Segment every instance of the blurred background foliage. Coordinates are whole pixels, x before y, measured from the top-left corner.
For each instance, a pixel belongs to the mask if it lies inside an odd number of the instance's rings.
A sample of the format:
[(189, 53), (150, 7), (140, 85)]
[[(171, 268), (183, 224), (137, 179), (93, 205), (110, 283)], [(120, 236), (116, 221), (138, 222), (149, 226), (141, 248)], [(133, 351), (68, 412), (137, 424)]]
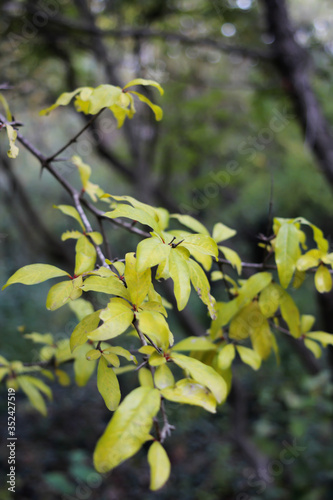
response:
[[(149, 109), (137, 103), (138, 114), (119, 131), (107, 112), (64, 153), (58, 170), (73, 184), (79, 186), (77, 172), (69, 160), (76, 153), (93, 168), (92, 181), (115, 194), (129, 194), (145, 202), (198, 217), (210, 230), (218, 220), (238, 231), (231, 243), (245, 261), (261, 262), (262, 252), (258, 246), (258, 236), (271, 224), (270, 203), (273, 217), (305, 217), (323, 229), (327, 238), (332, 239), (333, 191), (303, 135), (298, 117), (291, 103), (288, 80), (281, 77), (267, 56), (275, 40), (267, 30), (262, 5), (255, 0), (147, 0), (143, 2), (90, 0), (3, 0), (0, 9), (0, 81), (11, 86), (4, 93), (16, 120), (23, 121), (22, 133), (46, 155), (56, 151), (85, 124), (85, 117), (77, 115), (73, 108), (59, 109), (46, 118), (38, 115), (40, 110), (54, 102), (60, 93), (82, 86), (97, 86), (105, 82), (121, 86), (137, 76), (159, 81), (166, 91), (162, 99), (152, 90), (147, 95), (164, 108), (164, 120), (156, 124)], [(92, 450), (110, 417), (92, 380), (85, 389), (54, 387), (54, 401), (50, 406), (48, 419), (41, 418), (18, 394), (18, 498), (46, 499), (77, 498), (107, 500), (123, 498), (202, 500), (241, 500), (274, 499), (327, 500), (332, 498), (332, 387), (333, 357), (326, 354), (318, 361), (307, 358), (281, 334), (281, 365), (271, 357), (258, 374), (243, 366), (235, 367), (235, 384), (228, 401), (214, 417), (199, 409), (170, 404), (170, 420), (178, 427), (166, 445), (172, 461), (172, 479), (160, 493), (148, 493), (148, 469), (144, 452), (139, 454), (102, 480), (92, 469)], [(38, 162), (21, 147), (17, 160), (6, 159), (6, 134), (0, 134), (1, 159), (0, 170), (0, 281), (2, 285), (18, 267), (35, 262), (49, 262), (71, 271), (71, 243), (60, 241), (61, 232), (75, 227), (52, 204), (69, 203), (66, 193), (48, 173), (40, 173)], [(1, 353), (10, 359), (32, 360), (32, 344), (23, 338), (22, 331), (52, 332), (58, 338), (69, 336), (76, 322), (68, 307), (54, 313), (44, 310), (48, 285), (30, 288), (18, 286), (0, 295)], [(333, 105), (330, 98), (333, 70), (333, 15), (329, 2), (289, 0), (288, 7), (295, 26), (295, 39), (311, 55), (311, 82), (327, 120), (333, 124)], [(318, 298), (310, 276), (302, 290), (292, 294), (304, 314), (317, 314), (316, 328), (332, 332), (332, 294)], [(193, 297), (183, 318), (171, 316), (173, 331), (178, 338), (207, 328), (205, 312)], [(108, 233), (113, 257), (121, 258), (137, 244), (137, 238), (111, 226)], [(303, 448), (287, 465), (280, 458), (286, 442)], [(1, 387), (1, 429), (6, 433), (5, 387)], [(135, 384), (133, 375), (125, 374), (121, 381), (124, 393)], [(216, 284), (213, 289), (219, 299), (226, 297)], [(2, 486), (1, 497), (10, 499), (6, 486)], [(6, 450), (0, 450), (6, 471)]]

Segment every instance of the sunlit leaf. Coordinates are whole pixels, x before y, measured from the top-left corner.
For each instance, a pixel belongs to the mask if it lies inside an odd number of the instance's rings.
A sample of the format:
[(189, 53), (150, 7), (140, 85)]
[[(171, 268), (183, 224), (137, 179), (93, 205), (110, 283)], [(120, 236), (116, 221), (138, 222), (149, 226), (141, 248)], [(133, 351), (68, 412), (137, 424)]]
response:
[(137, 268), (139, 272), (143, 272), (147, 269), (153, 267), (168, 258), (172, 247), (165, 243), (158, 237), (154, 237), (148, 238), (143, 240), (138, 244), (136, 252), (137, 262)]
[(221, 349), (218, 355), (218, 366), (221, 370), (225, 370), (229, 368), (231, 365), (236, 353), (235, 350), (235, 346), (232, 344), (227, 344)]
[(153, 419), (159, 410), (160, 406), (160, 395), (158, 390), (147, 387), (140, 387), (135, 389), (127, 395), (117, 409), (101, 438), (98, 441), (94, 454), (94, 464), (97, 472), (104, 473), (112, 469), (136, 453), (146, 441), (151, 439), (149, 432), (153, 423)]
[(239, 354), (241, 359), (244, 363), (249, 365), (252, 369), (257, 370), (260, 368), (261, 364), (261, 358), (257, 352), (251, 349), (247, 348), (243, 346), (236, 346), (236, 348)]
[(154, 375), (154, 380), (155, 384), (158, 389), (164, 389), (168, 387), (173, 386), (175, 382), (173, 375), (170, 369), (166, 363), (162, 364), (156, 368)]
[(178, 381), (174, 387), (168, 387), (161, 390), (162, 396), (166, 399), (174, 402), (199, 406), (212, 413), (216, 413), (216, 400), (213, 394), (208, 390), (204, 384), (200, 384), (196, 381), (192, 379), (187, 378)]
[(230, 228), (222, 223), (218, 222), (220, 223), (218, 223), (214, 225), (212, 237), (216, 243), (221, 243), (219, 242), (224, 241), (232, 237), (236, 234), (235, 230)]
[(194, 380), (208, 388), (213, 394), (218, 403), (224, 401), (227, 395), (227, 385), (221, 376), (211, 367), (193, 358), (176, 353), (172, 353), (171, 358), (180, 367), (188, 371)]
[(295, 225), (291, 223), (283, 223), (276, 237), (275, 248), (275, 256), (280, 282), (283, 288), (287, 288), (291, 280), (295, 270), (297, 261), (300, 256), (299, 239), (298, 231)]
[(158, 441), (154, 441), (154, 443), (150, 447), (148, 453), (148, 460), (150, 467), (150, 489), (153, 491), (160, 489), (167, 481), (170, 475), (171, 466), (170, 461), (166, 452), (162, 445)]
[(54, 205), (54, 208), (56, 208), (66, 215), (67, 215), (73, 218), (78, 222), (81, 227), (82, 230), (85, 231), (85, 228), (80, 216), (76, 208), (72, 206), (68, 205), (57, 205), (59, 206)]
[(208, 337), (201, 337), (191, 336), (184, 339), (173, 346), (172, 351), (197, 351), (216, 350), (217, 345), (210, 341)]
[(332, 277), (328, 268), (324, 265), (320, 265), (317, 270), (315, 274), (315, 285), (318, 292), (323, 293), (329, 292), (332, 288)]
[(75, 328), (71, 336), (70, 341), (70, 347), (73, 352), (76, 347), (86, 343), (88, 339), (88, 334), (96, 329), (98, 325), (100, 320), (99, 315), (101, 311), (99, 310), (84, 317), (80, 322)]
[(143, 302), (147, 295), (150, 287), (151, 281), (151, 270), (147, 269), (143, 272), (138, 272), (136, 266), (136, 259), (133, 253), (127, 253), (125, 257), (125, 280), (129, 291), (130, 297), (131, 302), (138, 307)]
[(107, 407), (110, 411), (114, 411), (118, 406), (120, 401), (121, 395), (118, 381), (117, 377), (112, 368), (108, 366), (107, 360), (103, 356), (99, 360), (97, 374), (97, 384), (98, 390), (102, 396)]
[(96, 250), (94, 246), (87, 237), (82, 235), (77, 241), (75, 251), (76, 251), (75, 266), (75, 272), (74, 270), (76, 276), (93, 270), (95, 266), (96, 258)]
[(28, 265), (21, 268), (13, 274), (2, 288), (2, 290), (8, 286), (15, 283), (21, 283), (27, 285), (31, 285), (40, 283), (52, 278), (63, 276), (70, 276), (67, 272), (60, 269), (54, 266), (46, 264), (31, 264), (33, 265)]
[(186, 254), (178, 247), (171, 249), (169, 260), (169, 272), (174, 284), (174, 294), (176, 298), (178, 309), (181, 310), (185, 307), (189, 299), (190, 294), (191, 290), (190, 279), (190, 271), (187, 263), (188, 257), (186, 259)]
[(130, 309), (125, 301), (121, 299), (111, 299), (106, 309), (102, 310), (100, 317), (103, 321), (102, 325), (88, 334), (88, 339), (93, 340), (107, 340), (115, 337), (121, 334), (129, 327), (133, 320), (134, 316), (134, 312)]

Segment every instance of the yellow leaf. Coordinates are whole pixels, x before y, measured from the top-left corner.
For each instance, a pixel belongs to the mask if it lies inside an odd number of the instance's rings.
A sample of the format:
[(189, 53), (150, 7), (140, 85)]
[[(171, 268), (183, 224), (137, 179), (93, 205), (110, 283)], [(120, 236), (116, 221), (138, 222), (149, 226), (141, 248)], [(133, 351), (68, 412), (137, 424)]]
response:
[(297, 338), (301, 335), (300, 322), (300, 314), (298, 309), (294, 301), (290, 295), (284, 290), (280, 288), (281, 293), (280, 300), (280, 308), (282, 316), (289, 328), (289, 330), (293, 337)]
[(136, 95), (139, 99), (141, 101), (147, 104), (152, 110), (155, 116), (155, 118), (158, 122), (159, 121), (163, 118), (163, 111), (161, 107), (157, 105), (152, 103), (147, 97), (142, 94), (135, 91), (128, 91), (132, 94)]
[(142, 332), (150, 337), (162, 350), (165, 350), (174, 343), (173, 336), (165, 319), (164, 316), (159, 313), (152, 311), (143, 311), (136, 314), (139, 321), (139, 328)]
[(134, 312), (130, 309), (125, 301), (121, 299), (111, 299), (106, 309), (102, 310), (100, 317), (104, 322), (102, 325), (88, 334), (88, 339), (93, 340), (107, 340), (117, 336), (124, 332), (132, 323), (134, 316)]
[(255, 370), (259, 369), (261, 365), (261, 358), (257, 352), (251, 349), (247, 348), (243, 346), (236, 346), (236, 348), (240, 356), (241, 360)]
[(139, 382), (142, 387), (147, 387), (154, 388), (154, 383), (151, 371), (147, 368), (144, 367), (140, 369), (138, 374), (139, 378)]
[(323, 344), (324, 348), (328, 345), (333, 345), (333, 334), (321, 331), (312, 331), (314, 332), (310, 332), (306, 333), (306, 337), (317, 341)]
[(123, 91), (124, 90), (132, 86), (139, 85), (148, 86), (152, 86), (156, 87), (159, 91), (162, 96), (164, 93), (164, 91), (160, 84), (153, 80), (149, 80), (141, 78), (137, 78), (133, 80), (132, 80), (123, 87)]
[(208, 388), (213, 394), (218, 403), (222, 403), (226, 399), (227, 393), (227, 385), (223, 378), (211, 367), (193, 358), (176, 353), (172, 353), (171, 359), (179, 366), (190, 373), (191, 376), (194, 380)]
[(199, 406), (212, 413), (216, 413), (216, 400), (212, 393), (202, 384), (199, 383), (192, 379), (187, 378), (178, 381), (174, 387), (168, 387), (161, 390), (162, 396), (166, 399), (174, 402)]
[(277, 235), (275, 243), (275, 256), (280, 282), (283, 288), (287, 288), (291, 280), (296, 268), (296, 263), (300, 256), (299, 239), (298, 229), (294, 224), (286, 222), (280, 228)]
[(169, 257), (171, 249), (169, 245), (164, 243), (160, 238), (156, 236), (152, 236), (151, 238), (144, 239), (138, 244), (136, 252), (137, 260), (137, 270), (140, 272), (144, 272), (146, 269), (151, 268), (160, 263), (164, 261)]
[(188, 259), (187, 263), (190, 273), (190, 277), (192, 284), (199, 296), (202, 301), (207, 307), (211, 318), (214, 319), (216, 318), (215, 299), (210, 293), (210, 285), (208, 280), (204, 272), (200, 266), (193, 259)]
[(258, 303), (261, 311), (264, 316), (268, 318), (274, 316), (279, 307), (279, 303), (281, 295), (281, 288), (274, 283), (270, 283), (269, 285), (262, 290), (260, 294)]
[(218, 368), (222, 370), (224, 370), (228, 369), (231, 365), (236, 353), (235, 350), (235, 346), (232, 344), (227, 344), (221, 349), (218, 355)]
[(187, 215), (175, 214), (171, 214), (170, 216), (171, 218), (175, 218), (183, 225), (191, 229), (196, 233), (205, 234), (209, 236), (209, 233), (205, 226), (202, 224), (197, 220), (191, 216)]
[(113, 365), (113, 366), (117, 368), (120, 366), (120, 362), (119, 358), (115, 353), (108, 350), (108, 348), (104, 349), (103, 348), (102, 356), (106, 359), (108, 363)]
[(270, 329), (269, 324), (266, 318), (263, 315), (253, 329), (251, 336), (251, 340), (253, 348), (259, 355), (263, 359), (267, 359), (271, 353), (272, 347), (272, 335)]
[(229, 260), (233, 267), (236, 268), (238, 275), (240, 275), (242, 271), (242, 263), (240, 258), (238, 254), (233, 250), (227, 247), (223, 246), (219, 246), (218, 248), (222, 251), (226, 259)]
[(78, 386), (81, 387), (85, 386), (93, 374), (95, 370), (97, 362), (96, 360), (88, 360), (86, 357), (89, 352), (92, 346), (87, 343), (80, 346), (75, 350), (75, 358), (73, 366), (74, 370), (75, 377), (75, 381)]
[(39, 113), (41, 116), (49, 114), (52, 110), (57, 108), (59, 106), (65, 106), (69, 104), (72, 98), (82, 90), (85, 88), (81, 87), (71, 92), (66, 92), (61, 94), (53, 105), (48, 108), (44, 109)]
[(74, 312), (78, 320), (80, 321), (85, 317), (94, 312), (94, 309), (91, 303), (91, 302), (81, 298), (69, 303), (69, 305), (70, 309)]
[(317, 267), (320, 261), (322, 255), (320, 251), (317, 249), (312, 249), (300, 257), (297, 261), (296, 265), (298, 270), (301, 271), (305, 271), (313, 267)]
[(81, 289), (85, 292), (92, 291), (104, 293), (119, 296), (127, 300), (130, 300), (130, 294), (128, 288), (125, 287), (124, 282), (115, 275), (111, 276), (102, 277), (98, 276), (93, 276), (86, 278)]
[(320, 265), (317, 270), (315, 274), (315, 285), (318, 292), (323, 293), (329, 292), (332, 288), (332, 277), (329, 270), (326, 266), (322, 265)]
[(10, 148), (7, 152), (8, 157), (11, 158), (15, 158), (19, 155), (19, 150), (17, 146), (15, 145), (15, 141), (17, 137), (17, 133), (11, 125), (7, 124), (6, 125), (7, 134)]
[(98, 325), (100, 320), (99, 316), (101, 309), (84, 317), (80, 322), (75, 328), (71, 336), (70, 341), (70, 347), (72, 352), (79, 346), (86, 343), (88, 339), (88, 334), (96, 329)]
[(134, 221), (137, 221), (144, 225), (151, 227), (154, 231), (159, 232), (160, 228), (158, 222), (148, 213), (139, 208), (135, 208), (129, 205), (121, 204), (119, 203), (113, 211), (108, 212), (104, 213), (104, 216), (112, 219), (122, 217), (128, 218)]
[(70, 281), (64, 281), (52, 286), (48, 293), (46, 303), (46, 308), (50, 310), (55, 310), (61, 307), (68, 302), (77, 298), (82, 294), (82, 290), (76, 287), (75, 279)]
[(96, 258), (96, 249), (86, 236), (81, 236), (77, 241), (75, 251), (76, 251), (75, 266), (75, 272), (74, 270), (76, 276), (93, 270), (95, 266)]
[(260, 310), (257, 302), (252, 302), (240, 310), (238, 314), (233, 318), (230, 324), (229, 331), (229, 338), (234, 339), (239, 341), (248, 338), (252, 333), (254, 329), (257, 326), (262, 324), (264, 317)]
[(149, 358), (149, 362), (150, 366), (154, 366), (154, 367), (162, 365), (166, 363), (166, 359), (163, 355), (158, 353), (159, 352), (154, 351)]
[(190, 235), (186, 237), (184, 242), (180, 244), (188, 249), (191, 253), (196, 252), (215, 257), (216, 259), (218, 256), (218, 249), (217, 245), (213, 239), (209, 236), (200, 234), (193, 234), (195, 235)]
[(313, 341), (314, 340), (306, 339), (304, 341), (305, 346), (311, 351), (316, 358), (320, 358), (322, 354), (322, 352), (321, 348), (318, 343)]
[(151, 281), (151, 270), (147, 269), (143, 272), (138, 272), (136, 268), (136, 259), (133, 253), (127, 253), (125, 257), (125, 272), (124, 274), (126, 283), (129, 291), (130, 297), (131, 302), (136, 305), (136, 307), (140, 306), (146, 297), (148, 293), (150, 287)]
[(168, 387), (172, 386), (176, 383), (175, 382), (173, 375), (170, 369), (167, 365), (168, 364), (162, 364), (156, 368), (154, 375), (154, 380), (155, 384), (158, 389), (164, 389)]
[(46, 264), (31, 264), (33, 265), (28, 265), (21, 268), (13, 274), (2, 288), (3, 291), (7, 286), (16, 283), (21, 283), (27, 285), (31, 285), (40, 283), (52, 278), (63, 276), (70, 276), (68, 273), (54, 266)]
[(147, 387), (139, 387), (130, 392), (119, 406), (113, 416), (105, 431), (97, 444), (94, 454), (94, 464), (97, 471), (101, 473), (107, 472), (135, 454), (142, 446), (146, 441), (151, 439), (149, 432), (153, 423), (153, 419), (159, 410), (160, 406), (160, 395), (158, 390)]
[(208, 337), (200, 337), (192, 336), (184, 339), (173, 346), (172, 351), (201, 351), (216, 350), (217, 346), (210, 341)]
[(98, 390), (102, 396), (107, 407), (110, 411), (114, 411), (118, 407), (121, 397), (121, 395), (118, 380), (116, 375), (111, 367), (108, 367), (108, 363), (104, 357), (101, 357), (98, 364), (97, 379), (97, 384)]
[(186, 257), (179, 247), (171, 249), (169, 260), (169, 272), (174, 284), (174, 294), (177, 302), (177, 306), (179, 310), (184, 309), (189, 299), (190, 294), (191, 290), (190, 279), (190, 271), (188, 266)]
[(63, 213), (73, 218), (78, 222), (81, 227), (82, 230), (85, 231), (85, 228), (80, 216), (78, 212), (75, 207), (68, 205), (57, 205), (59, 206), (54, 205), (54, 208), (58, 209)]
[(212, 237), (216, 243), (221, 243), (219, 242), (224, 241), (232, 237), (236, 234), (236, 230), (232, 229), (225, 225), (221, 223), (218, 223), (214, 225)]
[(86, 354), (86, 359), (90, 361), (91, 360), (96, 360), (100, 358), (101, 356), (101, 351), (96, 349), (90, 349)]
[(32, 383), (32, 377), (24, 376), (20, 376), (16, 379), (20, 388), (24, 391), (33, 407), (37, 409), (43, 416), (46, 416), (47, 410), (45, 402), (36, 385)]
[(151, 311), (160, 313), (166, 317), (167, 317), (167, 313), (165, 308), (161, 303), (153, 301), (146, 301), (148, 302), (144, 302), (140, 305), (140, 309), (146, 311)]
[(150, 467), (150, 488), (153, 492), (159, 489), (165, 484), (168, 479), (170, 475), (171, 465), (167, 454), (160, 442), (156, 441), (150, 446), (148, 453), (148, 460)]

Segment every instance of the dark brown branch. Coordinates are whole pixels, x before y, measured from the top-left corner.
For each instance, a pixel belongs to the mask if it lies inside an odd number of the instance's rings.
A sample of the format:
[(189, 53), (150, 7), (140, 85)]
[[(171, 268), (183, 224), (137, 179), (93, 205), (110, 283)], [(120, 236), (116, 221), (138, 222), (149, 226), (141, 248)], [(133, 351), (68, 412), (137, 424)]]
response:
[(295, 38), (295, 30), (289, 17), (286, 0), (261, 0), (266, 10), (266, 19), (268, 30), (274, 37), (275, 41), (272, 45), (272, 51), (273, 61), (282, 78), (283, 84), (294, 105), (298, 119), (304, 132), (306, 142), (317, 159), (326, 177), (333, 187), (333, 135), (331, 127), (325, 117), (311, 85), (309, 72), (310, 68), (308, 52), (298, 44)]
[(267, 50), (254, 49), (245, 47), (228, 44), (216, 39), (205, 37), (200, 37), (192, 38), (180, 33), (152, 29), (143, 27), (133, 28), (126, 28), (106, 30), (102, 30), (90, 24), (85, 24), (59, 17), (50, 18), (51, 23), (68, 30), (90, 35), (96, 35), (100, 37), (123, 38), (130, 38), (137, 39), (142, 38), (146, 39), (153, 38), (158, 38), (169, 41), (178, 41), (186, 45), (211, 47), (226, 53), (237, 54), (253, 59), (270, 60), (272, 56)]

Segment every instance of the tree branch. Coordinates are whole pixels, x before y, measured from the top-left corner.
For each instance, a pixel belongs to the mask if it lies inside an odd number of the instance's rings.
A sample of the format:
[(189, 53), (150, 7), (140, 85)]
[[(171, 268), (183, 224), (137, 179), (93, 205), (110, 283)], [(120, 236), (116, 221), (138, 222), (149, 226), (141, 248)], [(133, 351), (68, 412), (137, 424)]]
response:
[(317, 159), (326, 177), (333, 187), (333, 135), (332, 130), (324, 115), (310, 83), (309, 68), (309, 56), (306, 50), (299, 45), (294, 37), (295, 31), (290, 20), (285, 0), (261, 0), (265, 8), (268, 31), (273, 35), (275, 40), (272, 46), (272, 60), (278, 70), (296, 110), (298, 118), (305, 135), (305, 140)]

